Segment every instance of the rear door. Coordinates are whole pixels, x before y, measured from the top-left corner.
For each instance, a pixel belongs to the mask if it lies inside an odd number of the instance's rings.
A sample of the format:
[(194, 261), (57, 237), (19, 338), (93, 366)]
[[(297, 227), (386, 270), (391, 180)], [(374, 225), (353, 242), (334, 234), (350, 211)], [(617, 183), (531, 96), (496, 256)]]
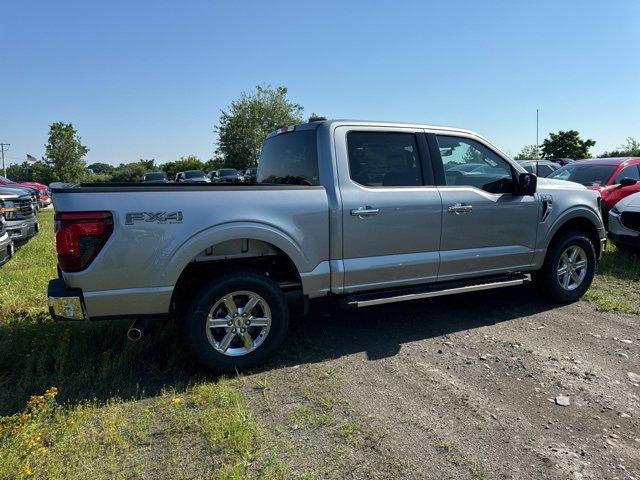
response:
[(432, 169), (425, 137), (421, 129), (360, 126), (340, 126), (334, 132), (338, 178), (342, 200), (344, 291), (348, 292), (430, 282), (437, 280), (442, 207), (438, 189), (434, 186)]
[(537, 196), (514, 195), (518, 171), (506, 159), (471, 135), (458, 135), (428, 134), (432, 154), (436, 159), (434, 165), (443, 205), (442, 237), (438, 280), (451, 280), (459, 278), (488, 275), (528, 269), (532, 265), (540, 210), (540, 202)]

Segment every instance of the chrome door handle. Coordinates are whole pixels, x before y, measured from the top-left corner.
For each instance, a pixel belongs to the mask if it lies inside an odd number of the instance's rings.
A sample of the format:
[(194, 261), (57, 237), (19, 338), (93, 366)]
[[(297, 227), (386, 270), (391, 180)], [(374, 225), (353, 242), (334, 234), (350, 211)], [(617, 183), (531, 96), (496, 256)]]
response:
[(465, 204), (459, 203), (454, 204), (448, 207), (448, 211), (451, 213), (459, 214), (466, 213), (470, 212), (473, 208), (472, 205)]
[(351, 215), (361, 217), (374, 216), (379, 214), (379, 210), (378, 208), (374, 208), (370, 206), (363, 206), (365, 207), (360, 207), (356, 209), (352, 209), (350, 212)]

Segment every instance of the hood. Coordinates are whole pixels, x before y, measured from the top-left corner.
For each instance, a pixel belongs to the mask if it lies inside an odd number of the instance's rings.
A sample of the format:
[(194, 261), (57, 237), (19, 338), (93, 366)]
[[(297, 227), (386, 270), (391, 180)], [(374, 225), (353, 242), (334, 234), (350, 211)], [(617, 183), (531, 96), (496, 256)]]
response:
[(588, 188), (578, 183), (565, 180), (560, 180), (552, 178), (538, 177), (537, 180), (537, 186), (542, 189), (549, 190), (586, 190)]
[(16, 186), (0, 186), (0, 194), (18, 196), (30, 196), (32, 191), (26, 187)]
[(43, 190), (47, 189), (47, 186), (43, 184), (36, 182), (17, 182), (16, 185), (25, 186), (32, 188), (38, 189), (39, 190)]
[(0, 191), (0, 200), (8, 200), (12, 201), (17, 200), (21, 197), (18, 193), (11, 193)]
[(640, 193), (635, 193), (624, 198), (618, 202), (614, 207), (621, 211), (625, 210), (629, 210), (640, 211)]

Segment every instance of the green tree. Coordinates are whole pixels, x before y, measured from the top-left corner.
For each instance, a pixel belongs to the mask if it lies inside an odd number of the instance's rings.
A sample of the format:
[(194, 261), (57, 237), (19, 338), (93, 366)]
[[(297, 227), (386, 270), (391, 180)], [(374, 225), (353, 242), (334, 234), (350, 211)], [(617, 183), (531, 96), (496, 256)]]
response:
[(12, 164), (7, 169), (7, 177), (12, 180), (18, 182), (39, 182), (47, 185), (53, 181), (53, 169), (43, 161), (38, 161), (34, 163), (24, 162), (21, 164)]
[(177, 172), (189, 170), (202, 170), (206, 172), (206, 166), (196, 155), (190, 155), (185, 157), (181, 157), (178, 161), (162, 164), (159, 168), (163, 171), (167, 173), (169, 180), (173, 180)]
[(581, 139), (578, 131), (572, 130), (567, 131), (560, 131), (557, 133), (550, 133), (548, 138), (544, 140), (541, 149), (543, 158), (562, 158), (583, 159), (589, 157), (589, 149), (597, 143), (593, 140), (589, 139), (585, 140)]
[(215, 153), (223, 159), (225, 166), (242, 169), (257, 165), (262, 142), (268, 133), (281, 126), (302, 123), (303, 107), (287, 99), (287, 88), (283, 86), (275, 88), (266, 85), (257, 87), (254, 92), (241, 94), (240, 98), (232, 102), (226, 111), (221, 111), (220, 124), (214, 129), (218, 135), (218, 147)]
[(513, 159), (519, 160), (536, 159), (540, 159), (540, 155), (539, 148), (535, 145), (525, 145), (521, 150)]
[(112, 165), (104, 163), (97, 162), (90, 165), (87, 168), (96, 174), (109, 174), (113, 171), (115, 167)]
[(631, 137), (627, 137), (625, 144), (619, 146), (617, 150), (615, 150), (601, 154), (600, 157), (606, 158), (607, 157), (636, 157), (640, 156), (640, 141), (636, 140)]
[(150, 170), (141, 162), (134, 162), (127, 164), (121, 164), (111, 172), (111, 176), (110, 181), (115, 182), (141, 182), (144, 174)]
[(155, 159), (140, 159), (138, 163), (139, 163), (144, 166), (148, 172), (156, 170)]
[(33, 181), (33, 173), (31, 168), (31, 164), (26, 161), (20, 164), (12, 164), (8, 166), (6, 170), (6, 174), (7, 178), (17, 182)]
[(45, 163), (52, 168), (52, 180), (66, 182), (78, 182), (87, 177), (86, 165), (84, 158), (89, 149), (81, 143), (81, 139), (78, 135), (76, 130), (71, 123), (55, 122), (50, 127), (49, 138), (46, 146)]

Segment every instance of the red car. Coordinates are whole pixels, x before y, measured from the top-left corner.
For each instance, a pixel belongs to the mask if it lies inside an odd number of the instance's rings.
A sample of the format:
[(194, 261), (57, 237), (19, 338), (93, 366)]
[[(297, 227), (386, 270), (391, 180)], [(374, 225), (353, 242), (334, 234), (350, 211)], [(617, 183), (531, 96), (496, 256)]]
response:
[(613, 208), (618, 201), (627, 196), (640, 191), (640, 158), (626, 158), (602, 158), (582, 160), (565, 165), (551, 174), (548, 178), (552, 178), (571, 181), (584, 184), (587, 188), (601, 192), (604, 218), (606, 219), (609, 210)]
[(47, 186), (43, 184), (36, 182), (14, 182), (5, 177), (0, 175), (0, 185), (10, 186), (17, 187), (25, 187), (37, 190), (39, 194), (40, 207), (44, 207), (50, 205), (52, 200), (51, 199), (49, 190)]

